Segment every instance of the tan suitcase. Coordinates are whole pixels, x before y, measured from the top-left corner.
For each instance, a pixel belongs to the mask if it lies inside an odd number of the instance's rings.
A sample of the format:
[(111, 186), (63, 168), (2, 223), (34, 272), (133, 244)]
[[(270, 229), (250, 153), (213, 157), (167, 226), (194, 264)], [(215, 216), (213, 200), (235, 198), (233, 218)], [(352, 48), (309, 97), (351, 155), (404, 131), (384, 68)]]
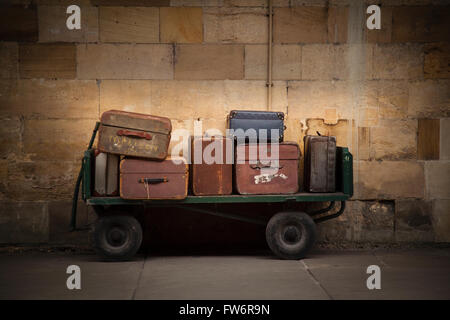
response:
[(167, 157), (170, 135), (172, 129), (170, 119), (163, 117), (114, 110), (110, 110), (103, 113), (101, 117), (101, 123), (99, 131), (98, 149), (102, 152), (130, 156), (162, 160)]
[(95, 150), (95, 156), (94, 160), (95, 164), (94, 185), (93, 196), (117, 196), (119, 193), (119, 166), (120, 156), (117, 155), (104, 153), (97, 150)]

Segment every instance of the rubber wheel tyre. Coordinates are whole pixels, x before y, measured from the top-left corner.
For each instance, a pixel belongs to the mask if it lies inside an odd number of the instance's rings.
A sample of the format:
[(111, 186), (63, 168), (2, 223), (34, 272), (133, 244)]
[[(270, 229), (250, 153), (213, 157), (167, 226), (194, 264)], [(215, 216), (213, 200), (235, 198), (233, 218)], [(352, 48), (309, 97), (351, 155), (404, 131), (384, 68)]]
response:
[(130, 260), (137, 252), (142, 242), (142, 229), (140, 224), (134, 217), (130, 216), (114, 215), (116, 216), (107, 216), (99, 218), (94, 225), (93, 240), (93, 246), (96, 252), (104, 259), (110, 261), (121, 261)]
[(281, 212), (274, 215), (269, 221), (266, 228), (266, 240), (270, 248), (274, 254), (283, 259), (296, 260), (303, 258), (313, 245), (316, 238), (316, 227), (314, 221), (308, 214), (301, 212)]

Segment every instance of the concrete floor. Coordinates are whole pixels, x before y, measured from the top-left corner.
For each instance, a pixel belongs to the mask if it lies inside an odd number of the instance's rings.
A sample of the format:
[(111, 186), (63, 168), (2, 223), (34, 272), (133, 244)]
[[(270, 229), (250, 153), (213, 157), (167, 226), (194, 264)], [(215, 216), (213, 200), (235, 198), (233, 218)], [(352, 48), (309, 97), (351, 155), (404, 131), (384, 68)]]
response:
[[(0, 299), (450, 299), (450, 249), (419, 249), (337, 250), (333, 251), (316, 249), (303, 261), (285, 261), (274, 258), (269, 252), (261, 255), (217, 256), (206, 255), (186, 256), (166, 256), (138, 255), (134, 261), (117, 263), (100, 262), (95, 254), (26, 252), (22, 253), (0, 253)], [(66, 267), (73, 264), (81, 267), (81, 290), (67, 290), (66, 285)], [(381, 290), (368, 290), (366, 286), (367, 275), (366, 270), (369, 265), (378, 265), (381, 269)]]

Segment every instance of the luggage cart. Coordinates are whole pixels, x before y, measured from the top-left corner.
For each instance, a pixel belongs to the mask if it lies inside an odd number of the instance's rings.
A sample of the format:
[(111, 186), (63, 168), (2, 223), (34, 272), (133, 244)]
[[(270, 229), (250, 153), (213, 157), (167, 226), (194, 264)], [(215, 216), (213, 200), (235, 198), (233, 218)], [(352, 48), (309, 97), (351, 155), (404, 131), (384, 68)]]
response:
[[(130, 259), (138, 250), (141, 244), (143, 233), (141, 225), (133, 214), (129, 207), (141, 206), (146, 207), (175, 207), (203, 214), (207, 214), (266, 226), (266, 238), (268, 245), (275, 255), (283, 259), (302, 259), (315, 242), (316, 234), (316, 224), (339, 217), (345, 211), (345, 201), (353, 196), (353, 177), (352, 156), (346, 147), (337, 147), (336, 187), (337, 193), (311, 193), (252, 195), (188, 196), (181, 200), (128, 200), (117, 197), (94, 197), (92, 193), (94, 149), (92, 147), (99, 125), (97, 123), (92, 135), (88, 148), (84, 153), (82, 164), (74, 192), (71, 222), (72, 230), (76, 230), (76, 222), (77, 206), (80, 184), (82, 192), (82, 199), (89, 206), (93, 208), (98, 217), (93, 229), (93, 246), (97, 253), (107, 260), (117, 261)], [(241, 215), (202, 208), (202, 204), (229, 204), (232, 203), (280, 203), (287, 209), (280, 212), (274, 213), (268, 221), (248, 217)], [(295, 209), (295, 205), (302, 202), (330, 202), (325, 208), (311, 212), (302, 212)], [(335, 208), (336, 201), (340, 203), (339, 208)]]

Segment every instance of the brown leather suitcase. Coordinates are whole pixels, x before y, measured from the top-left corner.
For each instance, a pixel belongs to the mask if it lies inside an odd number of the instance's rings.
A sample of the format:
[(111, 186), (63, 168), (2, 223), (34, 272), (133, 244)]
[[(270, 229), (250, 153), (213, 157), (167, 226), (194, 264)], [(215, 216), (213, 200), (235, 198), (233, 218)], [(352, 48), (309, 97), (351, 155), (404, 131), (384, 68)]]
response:
[(304, 136), (305, 150), (304, 175), (305, 192), (335, 192), (336, 188), (336, 137), (330, 136)]
[(94, 185), (93, 196), (117, 196), (119, 193), (119, 166), (120, 156), (117, 155), (104, 153), (97, 150), (95, 150), (95, 156), (94, 160), (95, 164)]
[[(185, 159), (181, 157), (170, 157), (162, 161), (154, 161), (142, 159), (130, 158), (123, 159), (120, 164), (120, 196), (125, 199), (183, 199), (187, 196), (188, 180), (188, 165)], [(176, 164), (171, 160), (178, 161)]]
[(168, 148), (170, 140), (170, 135), (172, 128), (170, 119), (163, 117), (114, 110), (110, 110), (103, 113), (101, 117), (101, 124), (99, 130), (98, 148), (101, 152), (154, 159), (162, 160), (167, 157)]
[[(194, 195), (228, 195), (232, 193), (232, 173), (233, 151), (233, 144), (231, 139), (227, 138), (218, 138), (196, 137), (193, 139), (191, 152), (192, 156), (192, 191)], [(207, 160), (205, 156), (212, 158)]]
[[(236, 153), (235, 176), (236, 189), (239, 194), (289, 194), (296, 193), (299, 187), (298, 182), (298, 169), (300, 152), (297, 144), (292, 142), (284, 142), (278, 144), (278, 167), (275, 163), (266, 161), (272, 157), (273, 147), (271, 144), (267, 144), (267, 150), (262, 148), (262, 155), (260, 155), (261, 145), (257, 144), (240, 144), (236, 146)], [(265, 156), (266, 152), (268, 156)]]

